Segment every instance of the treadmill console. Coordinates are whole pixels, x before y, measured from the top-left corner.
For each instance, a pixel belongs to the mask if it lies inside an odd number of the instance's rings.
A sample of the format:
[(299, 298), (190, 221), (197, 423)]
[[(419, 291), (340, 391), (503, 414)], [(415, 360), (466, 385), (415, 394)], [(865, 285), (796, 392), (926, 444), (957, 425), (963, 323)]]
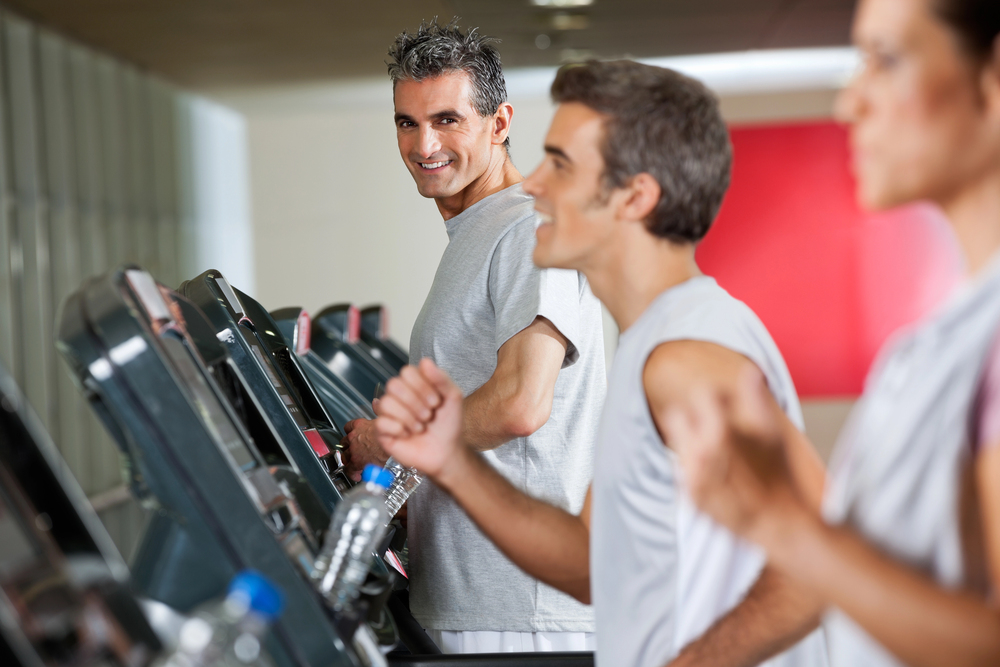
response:
[(12, 379), (0, 368), (0, 664), (16, 666), (112, 664), (121, 667), (143, 667), (161, 650), (161, 645), (127, 587), (128, 570), (74, 479), (65, 473), (65, 463), (27, 406)]

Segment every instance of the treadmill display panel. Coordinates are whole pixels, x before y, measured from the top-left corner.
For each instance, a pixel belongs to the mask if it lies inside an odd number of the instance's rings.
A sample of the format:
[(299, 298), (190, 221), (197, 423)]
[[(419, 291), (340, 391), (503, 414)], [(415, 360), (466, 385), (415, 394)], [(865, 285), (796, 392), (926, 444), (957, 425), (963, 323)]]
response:
[(264, 371), (273, 387), (280, 397), (296, 424), (303, 432), (311, 428), (294, 398), (275, 372), (271, 364), (266, 357), (254, 332), (247, 330), (244, 337), (254, 356)]
[(248, 471), (256, 467), (258, 463), (252, 453), (246, 446), (232, 424), (229, 416), (222, 407), (213, 391), (197, 367), (186, 345), (173, 334), (166, 334), (161, 339), (175, 367), (190, 390), (196, 406), (214, 435), (223, 445), (241, 470)]

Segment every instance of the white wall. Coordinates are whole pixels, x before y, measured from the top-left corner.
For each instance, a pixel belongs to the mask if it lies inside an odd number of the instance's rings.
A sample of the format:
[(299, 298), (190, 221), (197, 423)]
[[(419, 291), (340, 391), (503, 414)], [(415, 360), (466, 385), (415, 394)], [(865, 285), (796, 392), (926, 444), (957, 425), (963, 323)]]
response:
[(202, 97), (183, 94), (178, 99), (180, 131), (178, 150), (182, 152), (182, 227), (186, 254), (180, 258), (181, 275), (187, 280), (209, 269), (218, 269), (232, 283), (252, 295), (257, 290), (254, 252), (255, 240), (251, 219), (250, 202), (249, 154), (246, 119), (238, 112)]

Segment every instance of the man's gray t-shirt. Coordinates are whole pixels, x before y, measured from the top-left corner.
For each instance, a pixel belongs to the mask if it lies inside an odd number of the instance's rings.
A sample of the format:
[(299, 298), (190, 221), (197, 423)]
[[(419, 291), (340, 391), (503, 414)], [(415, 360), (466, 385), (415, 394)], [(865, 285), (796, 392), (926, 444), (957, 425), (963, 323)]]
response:
[[(414, 326), (410, 343), (410, 362), (429, 356), (451, 376), (466, 396), (484, 384), (494, 373), (499, 348), (541, 315), (553, 323), (570, 343), (556, 383), (551, 416), (545, 425), (529, 437), (516, 439), (483, 454), (484, 459), (521, 490), (575, 514), (580, 512), (592, 476), (595, 438), (606, 387), (601, 309), (582, 275), (572, 270), (539, 269), (532, 264), (536, 222), (533, 201), (518, 184), (485, 198), (446, 223), (449, 240), (429, 294)], [(410, 607), (424, 627), (454, 631), (550, 631), (593, 632), (593, 610), (530, 577), (502, 555), (446, 493), (426, 480), (408, 503), (408, 535), (410, 547)]]

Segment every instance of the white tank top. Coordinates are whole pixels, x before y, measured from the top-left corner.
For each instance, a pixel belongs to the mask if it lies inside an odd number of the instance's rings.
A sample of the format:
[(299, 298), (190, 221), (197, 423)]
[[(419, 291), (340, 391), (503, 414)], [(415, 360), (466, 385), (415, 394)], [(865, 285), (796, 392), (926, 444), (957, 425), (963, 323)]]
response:
[[(740, 601), (763, 567), (764, 555), (695, 509), (681, 487), (674, 453), (663, 444), (650, 414), (642, 379), (646, 359), (659, 344), (674, 340), (695, 340), (716, 343), (748, 357), (761, 369), (777, 402), (795, 424), (802, 428), (802, 417), (794, 386), (780, 353), (762, 323), (746, 305), (730, 296), (711, 277), (697, 277), (662, 293), (621, 337), (609, 378), (608, 393), (598, 437), (591, 517), (591, 589), (596, 618), (598, 666), (660, 667)], [(826, 665), (825, 646), (819, 630), (791, 650), (764, 664), (801, 667)]]
[[(959, 511), (962, 472), (971, 461), (974, 403), (989, 353), (1000, 324), (1000, 256), (996, 257), (979, 278), (959, 289), (930, 319), (895, 336), (885, 347), (868, 376), (865, 389), (835, 447), (824, 503), (824, 516), (830, 524), (848, 524), (886, 554), (922, 571), (950, 590), (970, 584), (960, 530)], [(834, 610), (826, 618), (832, 664), (842, 667), (866, 666), (883, 667), (903, 665), (846, 616)]]

